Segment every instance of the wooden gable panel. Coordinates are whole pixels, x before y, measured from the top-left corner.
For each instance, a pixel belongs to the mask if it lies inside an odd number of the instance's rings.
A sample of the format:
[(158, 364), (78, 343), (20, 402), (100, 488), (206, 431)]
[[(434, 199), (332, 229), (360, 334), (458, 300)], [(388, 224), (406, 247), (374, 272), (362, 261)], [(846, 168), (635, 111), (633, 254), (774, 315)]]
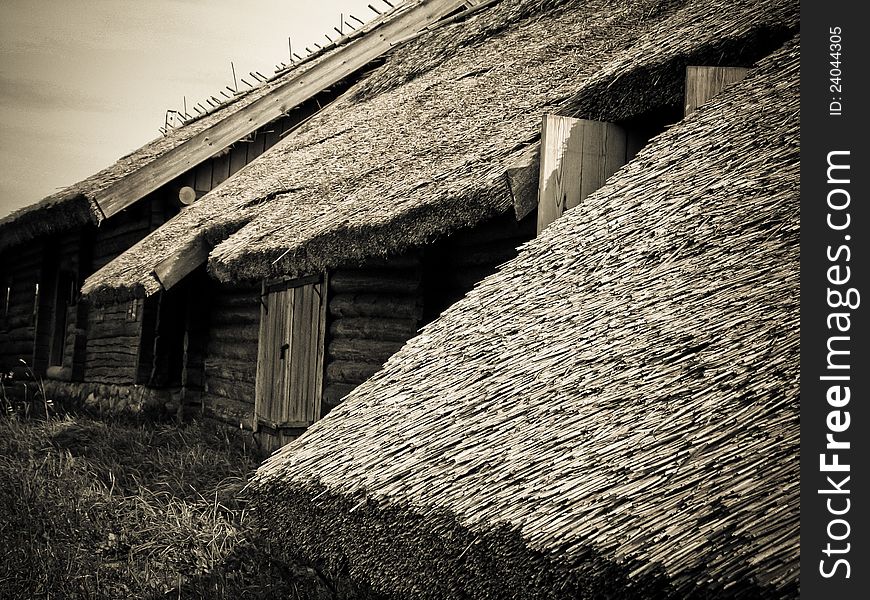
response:
[(626, 163), (627, 134), (624, 129), (612, 123), (573, 118), (546, 114), (543, 119), (539, 178), (538, 233), (567, 210), (580, 204), (587, 196), (603, 186), (606, 180)]

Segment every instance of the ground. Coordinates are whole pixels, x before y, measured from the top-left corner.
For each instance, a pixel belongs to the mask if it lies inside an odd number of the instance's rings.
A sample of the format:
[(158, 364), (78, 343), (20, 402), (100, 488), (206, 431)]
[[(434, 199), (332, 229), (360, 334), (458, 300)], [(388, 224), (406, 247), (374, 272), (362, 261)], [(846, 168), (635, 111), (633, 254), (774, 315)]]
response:
[(0, 419), (0, 598), (270, 598), (331, 599), (334, 593), (312, 568), (276, 561), (254, 526), (240, 493), (257, 464), (258, 456), (241, 438), (216, 425), (194, 423), (183, 426), (138, 420), (63, 414), (54, 406), (48, 418), (9, 409)]

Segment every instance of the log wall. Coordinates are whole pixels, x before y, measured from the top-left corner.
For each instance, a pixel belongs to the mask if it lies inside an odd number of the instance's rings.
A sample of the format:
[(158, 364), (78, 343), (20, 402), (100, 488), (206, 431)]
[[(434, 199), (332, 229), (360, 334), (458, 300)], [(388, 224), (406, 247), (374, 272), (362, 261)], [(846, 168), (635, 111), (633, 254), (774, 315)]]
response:
[(533, 210), (518, 223), (514, 217), (513, 211), (487, 221), (476, 227), (458, 231), (425, 248), (423, 259), (424, 324), (430, 322), (448, 307), (460, 299), (477, 283), (495, 271), (497, 266), (515, 257), (519, 246), (536, 236), (537, 213)]
[(203, 362), (203, 388), (202, 405), (204, 414), (239, 427), (241, 423), (247, 428), (251, 428), (254, 409), (256, 370), (260, 313), (259, 295), (261, 287), (233, 287), (211, 281), (210, 306), (208, 313), (208, 332)]
[(328, 327), (324, 389), (321, 414), (324, 415), (337, 405), (344, 396), (379, 370), (385, 361), (416, 333), (423, 315), (422, 276), (420, 253), (414, 252), (401, 257), (373, 260), (358, 268), (337, 269), (330, 274), (328, 298)]
[(84, 370), (86, 380), (92, 382), (118, 384), (130, 384), (135, 381), (138, 363), (138, 356), (142, 327), (143, 300), (136, 299), (129, 301), (91, 308), (88, 321), (88, 328)]
[[(0, 316), (0, 370), (8, 372), (19, 367), (19, 359), (32, 363), (34, 347), (36, 287), (41, 273), (43, 249), (41, 243), (35, 242), (12, 250), (0, 256), (2, 292), (3, 296), (2, 303), (3, 312)], [(5, 303), (8, 286), (8, 305)]]

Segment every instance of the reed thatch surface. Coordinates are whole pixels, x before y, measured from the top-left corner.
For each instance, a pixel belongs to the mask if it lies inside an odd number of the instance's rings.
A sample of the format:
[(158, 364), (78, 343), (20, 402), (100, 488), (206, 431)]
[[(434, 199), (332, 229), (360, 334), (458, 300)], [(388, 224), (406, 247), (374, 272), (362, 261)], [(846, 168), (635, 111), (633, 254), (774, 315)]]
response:
[(799, 559), (799, 41), (794, 40), (721, 95), (655, 140), (580, 207), (569, 211), (390, 359), (383, 370), (348, 396), (340, 406), (261, 466), (252, 489), (254, 505), (280, 548), (313, 561), (374, 595), (401, 598), (797, 598)]
[(326, 109), (303, 127), (89, 280), (84, 291), (95, 298), (156, 292), (160, 287), (150, 273), (157, 262), (203, 238), (215, 246), (208, 267), (219, 280), (235, 281), (309, 272), (401, 251), (450, 231), (477, 223), (512, 206), (504, 175), (506, 165), (539, 138), (542, 113), (551, 111), (609, 120), (631, 118), (682, 101), (684, 68), (689, 63), (750, 65), (796, 32), (798, 5), (792, 0), (744, 0), (740, 2), (660, 0), (630, 2), (607, 0), (506, 0), (461, 22), (436, 29), (397, 49), (384, 67), (356, 87), (356, 93)]
[[(318, 51), (254, 88), (241, 90), (230, 99), (221, 98), (222, 104), (203, 115), (189, 120), (120, 159), (110, 166), (87, 178), (34, 204), (18, 210), (0, 220), (0, 250), (22, 243), (39, 236), (63, 231), (92, 222), (98, 224), (103, 220), (102, 213), (93, 200), (98, 193), (132, 173), (146, 166), (166, 153), (267, 95), (290, 79), (304, 73), (333, 51), (337, 44), (333, 44)], [(421, 0), (413, 0), (373, 20), (340, 40), (342, 45), (347, 44), (377, 28), (398, 14), (417, 4)]]

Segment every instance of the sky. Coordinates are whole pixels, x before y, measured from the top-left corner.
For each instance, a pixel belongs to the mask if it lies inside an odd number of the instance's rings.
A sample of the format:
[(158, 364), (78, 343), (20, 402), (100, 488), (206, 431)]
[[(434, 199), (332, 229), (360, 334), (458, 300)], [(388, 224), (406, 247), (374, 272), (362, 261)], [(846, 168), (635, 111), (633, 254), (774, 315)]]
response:
[(0, 1), (0, 217), (86, 178), (160, 135), (166, 109), (181, 110), (185, 96), (190, 114), (193, 105), (233, 84), (231, 61), (239, 78), (254, 70), (271, 77), (277, 64), (289, 60), (288, 37), (295, 53), (305, 56), (304, 47), (327, 43), (324, 33), (334, 38), (341, 14), (351, 14), (367, 22), (377, 16), (368, 3), (385, 12), (390, 8), (381, 0), (4, 0)]

